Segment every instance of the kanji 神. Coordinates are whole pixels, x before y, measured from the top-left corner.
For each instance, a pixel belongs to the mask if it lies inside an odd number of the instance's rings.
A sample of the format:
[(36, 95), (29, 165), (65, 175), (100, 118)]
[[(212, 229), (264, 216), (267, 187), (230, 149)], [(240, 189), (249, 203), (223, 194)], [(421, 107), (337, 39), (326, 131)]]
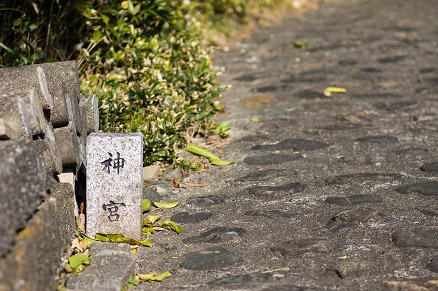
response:
[(109, 152), (108, 151), (109, 158), (101, 162), (102, 166), (103, 164), (104, 166), (103, 170), (110, 174), (110, 169), (113, 168), (117, 170), (117, 174), (119, 174), (120, 169), (123, 168), (124, 168), (125, 159), (121, 158), (119, 152), (117, 152), (117, 156), (114, 160), (112, 157), (114, 156)]

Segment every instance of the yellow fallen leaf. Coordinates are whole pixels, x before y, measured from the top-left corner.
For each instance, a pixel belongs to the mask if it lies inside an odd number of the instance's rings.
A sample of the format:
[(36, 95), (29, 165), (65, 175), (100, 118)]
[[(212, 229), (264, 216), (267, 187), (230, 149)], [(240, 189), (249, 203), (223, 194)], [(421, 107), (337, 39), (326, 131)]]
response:
[(332, 93), (339, 93), (343, 94), (347, 93), (347, 89), (346, 88), (338, 87), (327, 87), (324, 91), (323, 93), (326, 97), (330, 97)]
[(167, 202), (161, 201), (163, 202), (154, 202), (153, 204), (158, 208), (162, 208), (167, 209), (176, 207), (179, 203), (179, 201)]
[(261, 121), (260, 118), (254, 117), (252, 119), (251, 117), (251, 122), (256, 123), (260, 122)]
[(340, 259), (345, 260), (349, 257), (346, 255), (345, 256), (337, 257)]

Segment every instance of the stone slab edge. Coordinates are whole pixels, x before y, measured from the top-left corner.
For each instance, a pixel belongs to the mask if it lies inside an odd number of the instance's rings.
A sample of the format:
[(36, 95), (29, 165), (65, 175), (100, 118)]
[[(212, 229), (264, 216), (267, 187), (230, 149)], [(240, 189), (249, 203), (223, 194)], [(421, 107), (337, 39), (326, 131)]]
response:
[(136, 261), (136, 257), (130, 250), (130, 246), (127, 244), (115, 243), (104, 243), (98, 242), (91, 245), (90, 253), (91, 263), (83, 272), (78, 275), (71, 275), (68, 279), (66, 286), (66, 291), (81, 291), (85, 290), (102, 291), (119, 291), (127, 287), (129, 275), (133, 273)]

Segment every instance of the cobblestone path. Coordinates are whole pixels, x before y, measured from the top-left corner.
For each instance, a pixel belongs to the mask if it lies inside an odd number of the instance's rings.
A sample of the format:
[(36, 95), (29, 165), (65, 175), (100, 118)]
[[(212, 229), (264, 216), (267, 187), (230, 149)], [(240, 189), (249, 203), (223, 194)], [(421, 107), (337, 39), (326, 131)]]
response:
[[(243, 40), (226, 52), (216, 53), (216, 64), (225, 68), (222, 83), (234, 85), (225, 95), (223, 102), (229, 111), (221, 119), (233, 121), (231, 143), (220, 148), (219, 156), (237, 161), (235, 165), (195, 174), (187, 179), (192, 183), (208, 183), (209, 187), (171, 190), (163, 183), (152, 184), (148, 189), (157, 191), (165, 198), (181, 199), (181, 205), (164, 215), (186, 225), (180, 237), (168, 231), (153, 236), (154, 248), (139, 249), (138, 272), (152, 272), (171, 271), (174, 276), (160, 283), (139, 285), (142, 290), (438, 290), (438, 2), (433, 0), (336, 0), (323, 4), (318, 10), (292, 16), (272, 27), (259, 30), (253, 37)], [(345, 87), (349, 92), (328, 97), (322, 93), (327, 86)]]

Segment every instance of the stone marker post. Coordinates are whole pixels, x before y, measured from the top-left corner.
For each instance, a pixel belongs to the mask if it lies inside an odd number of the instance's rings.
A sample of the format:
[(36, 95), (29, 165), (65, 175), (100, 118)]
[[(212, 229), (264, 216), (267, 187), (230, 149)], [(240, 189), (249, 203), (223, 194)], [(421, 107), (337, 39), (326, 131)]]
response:
[(142, 229), (142, 188), (143, 148), (143, 137), (141, 133), (122, 134), (118, 133), (91, 133), (88, 137), (86, 151), (87, 162), (86, 177), (86, 222), (87, 234), (93, 237), (97, 233), (119, 233), (128, 238), (141, 239)]

